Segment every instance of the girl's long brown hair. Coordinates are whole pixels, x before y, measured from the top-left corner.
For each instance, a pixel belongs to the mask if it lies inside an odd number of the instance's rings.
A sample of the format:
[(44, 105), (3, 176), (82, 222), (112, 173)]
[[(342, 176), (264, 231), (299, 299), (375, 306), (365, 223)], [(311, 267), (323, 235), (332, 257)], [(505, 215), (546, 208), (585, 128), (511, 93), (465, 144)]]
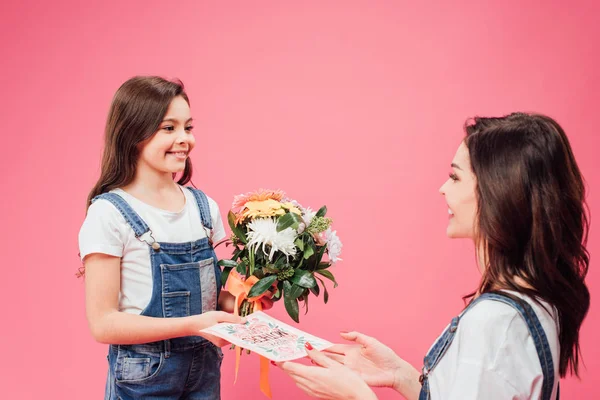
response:
[[(158, 130), (172, 100), (178, 96), (183, 97), (189, 104), (189, 100), (183, 85), (180, 81), (171, 81), (155, 76), (136, 76), (124, 82), (114, 95), (106, 123), (104, 148), (101, 165), (100, 177), (88, 195), (86, 205), (86, 211), (96, 196), (127, 185), (134, 179), (139, 155), (139, 145), (153, 136)], [(184, 185), (190, 181), (192, 176), (192, 161), (188, 158), (183, 172), (177, 183)], [(83, 265), (78, 270), (77, 276), (81, 277), (85, 273)]]
[[(170, 81), (154, 76), (147, 77), (137, 76), (128, 80), (119, 88), (114, 96), (108, 115), (105, 131), (105, 140), (100, 177), (88, 195), (86, 207), (90, 205), (93, 198), (113, 189), (125, 186), (133, 180), (139, 155), (139, 144), (151, 138), (158, 130), (172, 100), (179, 95), (190, 103), (181, 81)], [(192, 176), (192, 164), (188, 157), (183, 173), (177, 183), (183, 185), (188, 183)]]

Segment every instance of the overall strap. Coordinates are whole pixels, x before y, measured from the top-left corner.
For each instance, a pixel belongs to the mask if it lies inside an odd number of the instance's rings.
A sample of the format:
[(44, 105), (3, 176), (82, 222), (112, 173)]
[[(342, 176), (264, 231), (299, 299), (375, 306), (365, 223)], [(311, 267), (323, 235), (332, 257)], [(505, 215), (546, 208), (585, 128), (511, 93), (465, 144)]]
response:
[(128, 224), (130, 225), (134, 232), (136, 237), (139, 238), (150, 230), (147, 224), (142, 219), (121, 196), (115, 193), (109, 193), (104, 193), (92, 199), (92, 203), (100, 199), (108, 200), (110, 202), (115, 206), (125, 219)]
[(185, 187), (192, 192), (196, 200), (197, 205), (199, 210), (202, 223), (205, 227), (212, 230), (213, 229), (209, 203), (207, 197), (201, 190), (190, 187)]

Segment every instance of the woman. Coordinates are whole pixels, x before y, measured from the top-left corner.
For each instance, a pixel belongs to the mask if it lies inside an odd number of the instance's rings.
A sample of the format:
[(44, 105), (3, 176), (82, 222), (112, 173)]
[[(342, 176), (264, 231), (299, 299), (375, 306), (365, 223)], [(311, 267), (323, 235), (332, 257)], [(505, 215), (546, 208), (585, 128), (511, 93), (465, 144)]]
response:
[(467, 297), (473, 299), (462, 313), (454, 319), (430, 349), (420, 371), (401, 359), (390, 349), (376, 340), (356, 332), (342, 333), (344, 339), (353, 341), (356, 345), (337, 345), (322, 354), (307, 347), (309, 356), (317, 366), (308, 366), (289, 362), (280, 364), (281, 368), (293, 378), (299, 387), (312, 396), (330, 399), (376, 399), (369, 386), (393, 388), (407, 399), (555, 399), (559, 397), (558, 380), (569, 372), (578, 375), (579, 354), (579, 330), (589, 308), (589, 292), (584, 282), (589, 263), (589, 254), (585, 247), (588, 229), (584, 183), (565, 132), (553, 119), (543, 115), (516, 113), (500, 118), (476, 118), (465, 126), (466, 136), (456, 152), (449, 178), (439, 190), (447, 201), (450, 218), (446, 234), (451, 238), (469, 238), (473, 240), (482, 277), (478, 289)]

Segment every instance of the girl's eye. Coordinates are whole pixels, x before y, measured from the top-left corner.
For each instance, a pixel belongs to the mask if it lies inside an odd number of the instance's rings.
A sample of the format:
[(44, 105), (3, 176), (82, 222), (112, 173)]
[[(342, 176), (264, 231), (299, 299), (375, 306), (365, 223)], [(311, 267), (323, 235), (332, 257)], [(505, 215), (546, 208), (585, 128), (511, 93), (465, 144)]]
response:
[(458, 181), (458, 176), (454, 173), (450, 173), (449, 176), (450, 179), (454, 181)]
[(174, 131), (174, 127), (172, 126), (165, 126), (161, 129), (163, 129), (167, 131)]
[(195, 126), (187, 126), (186, 129), (186, 131), (190, 132), (193, 131), (194, 127)]

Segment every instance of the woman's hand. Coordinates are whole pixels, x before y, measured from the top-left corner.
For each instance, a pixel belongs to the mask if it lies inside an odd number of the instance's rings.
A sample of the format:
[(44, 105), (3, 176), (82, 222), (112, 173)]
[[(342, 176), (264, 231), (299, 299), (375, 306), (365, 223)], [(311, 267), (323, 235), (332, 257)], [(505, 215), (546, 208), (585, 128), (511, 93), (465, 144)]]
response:
[(326, 350), (326, 354), (331, 358), (345, 365), (360, 375), (369, 386), (384, 387), (393, 387), (396, 380), (396, 373), (402, 368), (402, 360), (398, 357), (394, 351), (377, 340), (373, 338), (357, 332), (350, 332), (348, 333), (341, 333), (342, 338), (356, 343), (356, 345), (334, 345)]
[(316, 366), (307, 366), (302, 364), (291, 362), (285, 362), (280, 364), (276, 364), (294, 380), (297, 386), (309, 395), (313, 397), (325, 399), (364, 400), (373, 400), (377, 398), (373, 392), (358, 374), (322, 353), (313, 349), (307, 342), (307, 351), (308, 355)]
[(420, 372), (411, 365), (402, 359), (390, 348), (373, 338), (357, 332), (341, 333), (342, 338), (357, 343), (353, 345), (335, 345), (327, 349), (324, 354), (354, 371), (370, 386), (379, 387), (388, 387), (393, 388), (408, 398), (417, 398), (421, 387), (419, 381)]

